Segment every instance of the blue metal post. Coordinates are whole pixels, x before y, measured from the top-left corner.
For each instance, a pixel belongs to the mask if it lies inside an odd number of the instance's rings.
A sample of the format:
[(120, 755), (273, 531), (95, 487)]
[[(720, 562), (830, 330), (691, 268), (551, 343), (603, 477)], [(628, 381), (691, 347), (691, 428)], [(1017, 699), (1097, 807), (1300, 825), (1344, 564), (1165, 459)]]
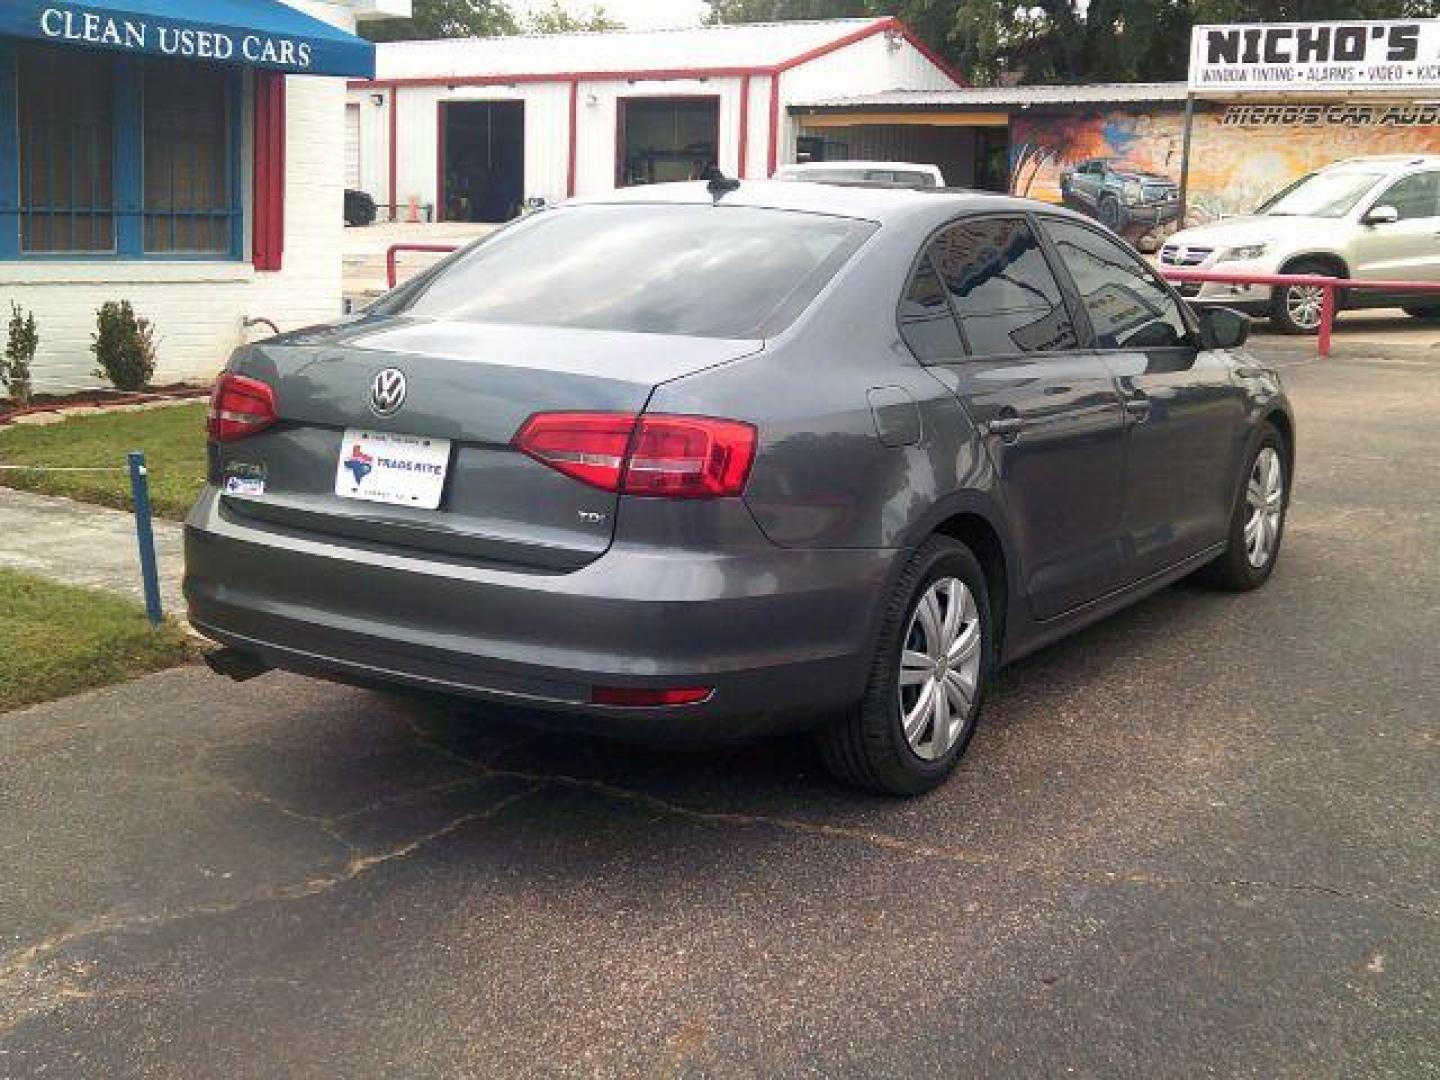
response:
[(160, 595), (157, 564), (152, 523), (152, 512), (148, 480), (148, 473), (144, 453), (136, 451), (128, 454), (139, 555), (147, 616), (152, 625), (157, 626), (164, 620)]
[(18, 76), (16, 59), (17, 53), (12, 43), (0, 37), (0, 164), (0, 211), (0, 259), (14, 259), (20, 254), (19, 200), (20, 188), (18, 113)]

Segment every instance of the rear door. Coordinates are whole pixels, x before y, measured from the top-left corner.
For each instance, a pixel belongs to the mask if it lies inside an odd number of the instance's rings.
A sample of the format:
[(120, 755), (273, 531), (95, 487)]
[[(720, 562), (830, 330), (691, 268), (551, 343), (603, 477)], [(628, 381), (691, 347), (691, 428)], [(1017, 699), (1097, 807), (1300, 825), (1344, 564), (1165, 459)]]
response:
[[(1080, 347), (1074, 320), (1030, 221), (1023, 214), (964, 218), (935, 236), (913, 277), (902, 318), (902, 330), (916, 352), (959, 398), (984, 438), (997, 472), (1030, 603), (1037, 619), (1052, 618), (1117, 588), (1123, 580), (1120, 533), (1124, 423), (1121, 403), (1109, 369), (1097, 355)], [(942, 313), (938, 298), (948, 301), (951, 310)]]
[(1179, 302), (1131, 250), (1096, 228), (1070, 219), (1046, 217), (1040, 219), (1061, 264), (1081, 299), (1095, 349), (1112, 371), (1125, 408), (1126, 438), (1123, 532), (1128, 579), (1137, 580), (1156, 574), (1225, 539), (1245, 430), (1243, 391), (1232, 381), (1224, 354), (1201, 352)]

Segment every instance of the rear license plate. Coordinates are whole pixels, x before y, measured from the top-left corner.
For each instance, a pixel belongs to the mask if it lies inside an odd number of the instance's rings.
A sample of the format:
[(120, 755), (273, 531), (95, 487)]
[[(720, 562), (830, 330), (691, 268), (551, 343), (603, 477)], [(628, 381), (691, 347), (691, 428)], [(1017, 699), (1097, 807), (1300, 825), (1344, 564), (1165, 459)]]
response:
[(336, 471), (335, 492), (339, 497), (432, 510), (440, 506), (450, 455), (451, 440), (351, 429), (345, 430)]

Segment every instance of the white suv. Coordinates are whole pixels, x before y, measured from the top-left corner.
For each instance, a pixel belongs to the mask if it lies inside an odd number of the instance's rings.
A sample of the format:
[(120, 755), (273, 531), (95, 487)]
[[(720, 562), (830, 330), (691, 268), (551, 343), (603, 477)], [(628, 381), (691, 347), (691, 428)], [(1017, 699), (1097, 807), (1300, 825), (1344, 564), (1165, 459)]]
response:
[[(1440, 282), (1440, 156), (1409, 155), (1353, 158), (1308, 174), (1267, 201), (1250, 216), (1231, 218), (1176, 233), (1161, 247), (1161, 267), (1238, 272), (1313, 274), (1404, 282)], [(1321, 318), (1321, 289), (1208, 283), (1183, 285), (1181, 293), (1200, 303), (1218, 303), (1269, 318), (1280, 331), (1300, 334), (1316, 332)], [(1440, 293), (1353, 291), (1340, 293), (1340, 304), (1349, 307), (1400, 307), (1416, 318), (1440, 319)]]

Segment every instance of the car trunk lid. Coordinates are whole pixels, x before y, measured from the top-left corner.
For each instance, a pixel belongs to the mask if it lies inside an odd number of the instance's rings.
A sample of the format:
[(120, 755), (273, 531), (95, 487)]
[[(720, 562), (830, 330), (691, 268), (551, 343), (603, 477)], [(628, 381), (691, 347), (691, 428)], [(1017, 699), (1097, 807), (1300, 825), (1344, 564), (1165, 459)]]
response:
[[(329, 331), (291, 335), (237, 353), (231, 371), (265, 382), (274, 389), (279, 422), (254, 437), (214, 445), (215, 482), (225, 485), (227, 510), (288, 529), (343, 537), (359, 543), (420, 549), (430, 555), (562, 571), (577, 568), (604, 554), (613, 537), (618, 495), (561, 474), (512, 447), (512, 440), (528, 418), (540, 412), (609, 411), (639, 414), (659, 383), (756, 352), (762, 342), (619, 332), (384, 318), (358, 321)], [(450, 442), (438, 509), (370, 501), (341, 495), (342, 455), (352, 455), (357, 436), (373, 439), (398, 436)], [(404, 402), (390, 415), (378, 416), (369, 403), (377, 376), (395, 370), (405, 378)]]

